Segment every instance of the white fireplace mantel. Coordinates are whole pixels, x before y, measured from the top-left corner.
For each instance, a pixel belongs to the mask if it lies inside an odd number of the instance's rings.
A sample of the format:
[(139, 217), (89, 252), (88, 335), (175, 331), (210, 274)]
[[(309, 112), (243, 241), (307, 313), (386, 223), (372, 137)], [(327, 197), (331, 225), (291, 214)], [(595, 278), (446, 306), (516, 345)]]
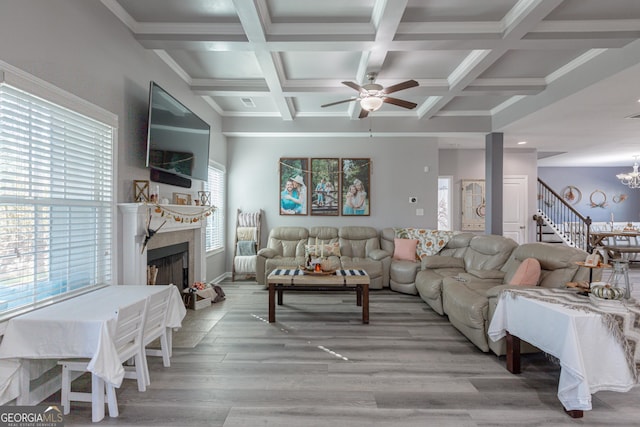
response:
[[(200, 219), (196, 222), (184, 222), (176, 221), (174, 215), (167, 215), (167, 211), (187, 216), (197, 216), (207, 211), (210, 207), (177, 205), (160, 205), (160, 211), (165, 213), (165, 217), (156, 211), (156, 206), (142, 203), (125, 203), (118, 204), (122, 235), (120, 237), (121, 246), (119, 262), (120, 261), (119, 283), (127, 285), (147, 284), (147, 247), (143, 248), (146, 232), (147, 222), (150, 214), (151, 218), (149, 226), (152, 230), (158, 230), (157, 233), (167, 233), (179, 231), (193, 231), (194, 253), (189, 255), (193, 260), (194, 271), (193, 276), (195, 281), (205, 281), (206, 275), (205, 248), (206, 226), (206, 219)], [(153, 238), (148, 242), (151, 244)]]

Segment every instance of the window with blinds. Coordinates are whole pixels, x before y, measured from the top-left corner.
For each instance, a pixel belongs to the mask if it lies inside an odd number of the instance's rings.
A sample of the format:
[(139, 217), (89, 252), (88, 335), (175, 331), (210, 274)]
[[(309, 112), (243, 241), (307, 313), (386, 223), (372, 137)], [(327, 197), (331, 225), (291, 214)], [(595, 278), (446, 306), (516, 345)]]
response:
[(208, 218), (206, 232), (206, 250), (210, 251), (223, 248), (225, 243), (224, 222), (225, 200), (225, 172), (223, 168), (211, 163), (208, 168), (208, 180), (205, 184), (205, 191), (210, 191), (210, 203), (217, 208), (212, 215)]
[[(0, 83), (0, 236), (0, 316), (5, 316), (57, 299), (96, 285), (110, 283), (112, 271), (111, 239), (112, 233), (114, 126), (106, 124), (1, 81)], [(62, 91), (54, 91), (58, 97)]]

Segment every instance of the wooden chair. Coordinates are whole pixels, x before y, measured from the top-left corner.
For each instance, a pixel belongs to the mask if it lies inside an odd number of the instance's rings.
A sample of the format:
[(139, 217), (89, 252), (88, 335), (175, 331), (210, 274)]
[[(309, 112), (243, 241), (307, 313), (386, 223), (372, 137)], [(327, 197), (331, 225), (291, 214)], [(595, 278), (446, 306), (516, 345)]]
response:
[[(170, 333), (166, 327), (166, 323), (169, 310), (172, 288), (173, 285), (168, 285), (164, 291), (148, 296), (142, 343), (144, 358), (144, 364), (143, 371), (146, 385), (150, 385), (150, 379), (147, 356), (162, 356), (164, 367), (170, 367), (171, 347)], [(129, 370), (129, 367), (125, 367), (125, 378), (137, 378), (135, 371)], [(147, 349), (146, 347), (159, 338), (160, 340), (160, 349)]]
[[(147, 303), (147, 299), (120, 308), (117, 312), (116, 329), (114, 339), (114, 344), (121, 363), (133, 358), (135, 363), (139, 391), (146, 391), (146, 384), (144, 370), (145, 363), (142, 342)], [(70, 414), (70, 401), (92, 402), (92, 421), (96, 422), (101, 420), (100, 410), (95, 405), (94, 395), (105, 392), (110, 416), (115, 417), (119, 416), (115, 387), (111, 384), (105, 383), (103, 379), (92, 373), (91, 380), (91, 393), (83, 392), (75, 392), (71, 390), (71, 382), (83, 373), (88, 371), (87, 366), (90, 359), (71, 359), (67, 360), (61, 360), (57, 363), (62, 366), (62, 398), (63, 414)]]

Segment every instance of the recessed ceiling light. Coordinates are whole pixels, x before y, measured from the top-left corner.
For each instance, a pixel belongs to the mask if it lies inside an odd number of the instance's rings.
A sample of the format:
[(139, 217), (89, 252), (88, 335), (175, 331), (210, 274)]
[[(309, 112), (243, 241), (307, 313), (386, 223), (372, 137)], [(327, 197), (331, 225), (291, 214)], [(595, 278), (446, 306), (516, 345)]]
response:
[(520, 141), (516, 144), (520, 145), (524, 145), (527, 144), (527, 141)]

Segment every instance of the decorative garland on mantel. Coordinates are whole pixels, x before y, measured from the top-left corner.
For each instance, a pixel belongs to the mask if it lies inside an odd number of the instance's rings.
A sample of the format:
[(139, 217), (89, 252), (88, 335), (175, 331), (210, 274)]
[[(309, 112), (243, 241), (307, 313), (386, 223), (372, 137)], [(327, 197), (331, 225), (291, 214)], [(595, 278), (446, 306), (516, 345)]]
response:
[(175, 222), (184, 223), (195, 223), (211, 215), (216, 210), (216, 206), (193, 206), (188, 208), (199, 208), (197, 213), (187, 213), (174, 209), (168, 207), (164, 205), (145, 203), (147, 205), (154, 208), (154, 212), (160, 214), (160, 217), (165, 217), (173, 219)]

